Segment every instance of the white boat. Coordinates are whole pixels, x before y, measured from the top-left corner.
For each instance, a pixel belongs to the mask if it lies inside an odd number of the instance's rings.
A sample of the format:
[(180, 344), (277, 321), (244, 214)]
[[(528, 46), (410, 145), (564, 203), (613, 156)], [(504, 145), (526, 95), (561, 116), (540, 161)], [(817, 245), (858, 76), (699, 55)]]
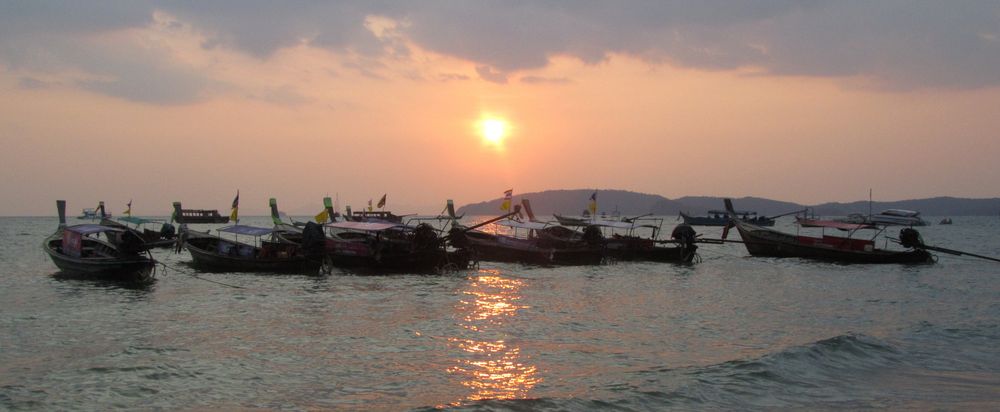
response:
[(848, 222), (888, 226), (892, 225), (901, 226), (927, 226), (929, 223), (920, 217), (920, 212), (910, 210), (896, 209), (888, 209), (876, 214), (867, 216), (856, 214), (850, 216), (843, 220)]

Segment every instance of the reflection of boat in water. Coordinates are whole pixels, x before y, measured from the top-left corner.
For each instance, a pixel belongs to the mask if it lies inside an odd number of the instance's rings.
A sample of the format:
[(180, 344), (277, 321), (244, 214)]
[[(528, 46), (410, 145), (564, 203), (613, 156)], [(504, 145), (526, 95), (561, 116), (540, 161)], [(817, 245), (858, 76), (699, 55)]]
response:
[[(897, 251), (875, 248), (874, 239), (881, 231), (876, 226), (827, 220), (807, 219), (799, 218), (796, 222), (803, 227), (829, 228), (848, 232), (848, 237), (829, 236), (824, 233), (821, 237), (817, 237), (789, 234), (747, 223), (737, 219), (731, 219), (732, 224), (737, 228), (748, 251), (752, 256), (775, 257), (793, 257), (822, 260), (845, 263), (925, 263), (934, 261), (932, 255), (921, 247), (903, 251)], [(851, 238), (855, 233), (863, 229), (877, 230), (871, 239)], [(725, 199), (727, 209), (732, 210), (731, 199)]]
[(920, 217), (920, 212), (916, 211), (899, 209), (888, 209), (876, 214), (868, 216), (861, 214), (850, 214), (847, 218), (841, 219), (841, 221), (851, 223), (887, 226), (927, 226), (929, 223)]
[(59, 212), (59, 229), (44, 241), (43, 248), (60, 270), (74, 276), (81, 276), (112, 280), (147, 281), (152, 279), (155, 262), (149, 253), (144, 241), (133, 233), (120, 228), (94, 224), (65, 226), (65, 201), (60, 200), (56, 202)]
[[(685, 224), (696, 226), (725, 226), (729, 223), (729, 218), (726, 211), (716, 210), (709, 210), (707, 216), (692, 216), (684, 212), (679, 213)], [(772, 218), (758, 215), (755, 211), (735, 211), (736, 216), (742, 221), (758, 226), (773, 226), (776, 221)]]

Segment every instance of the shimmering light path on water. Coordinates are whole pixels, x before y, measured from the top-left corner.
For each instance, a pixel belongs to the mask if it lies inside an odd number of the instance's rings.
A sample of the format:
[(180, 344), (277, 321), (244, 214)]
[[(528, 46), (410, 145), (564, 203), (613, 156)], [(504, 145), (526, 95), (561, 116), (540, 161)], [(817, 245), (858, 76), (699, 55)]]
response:
[[(54, 219), (2, 218), (0, 226), (0, 409), (223, 408), (391, 410), (486, 405), (496, 408), (577, 409), (615, 406), (631, 410), (713, 408), (912, 408), (989, 409), (1000, 404), (1000, 264), (972, 259), (943, 257), (936, 265), (904, 266), (835, 265), (808, 261), (747, 258), (742, 245), (703, 245), (700, 263), (690, 266), (644, 263), (548, 268), (483, 262), (481, 269), (440, 276), (397, 275), (369, 277), (340, 273), (324, 276), (237, 274), (201, 274), (204, 278), (240, 287), (231, 288), (190, 277), (187, 255), (157, 250), (156, 257), (177, 270), (160, 271), (157, 282), (146, 289), (60, 278), (39, 245), (55, 226)], [(921, 230), (927, 242), (995, 257), (1000, 223), (996, 218), (956, 218), (953, 226), (932, 226)], [(715, 237), (719, 231), (705, 228), (706, 236)]]

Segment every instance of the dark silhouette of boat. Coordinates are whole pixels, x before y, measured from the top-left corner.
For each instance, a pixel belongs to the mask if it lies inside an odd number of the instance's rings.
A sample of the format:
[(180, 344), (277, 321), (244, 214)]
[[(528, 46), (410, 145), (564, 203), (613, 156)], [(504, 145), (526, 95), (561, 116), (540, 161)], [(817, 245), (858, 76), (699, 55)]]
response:
[(174, 213), (172, 219), (178, 223), (183, 224), (215, 223), (220, 224), (229, 223), (231, 217), (218, 214), (218, 210), (194, 209), (183, 209), (180, 202), (173, 202)]
[[(626, 218), (617, 223), (607, 223), (597, 226), (612, 231), (611, 235), (605, 237), (604, 247), (606, 256), (615, 260), (634, 261), (645, 261), (683, 263), (692, 263), (695, 259), (698, 248), (696, 244), (697, 236), (695, 231), (690, 225), (682, 224), (675, 227), (671, 234), (671, 240), (659, 240), (659, 233), (662, 226), (662, 219), (658, 218), (637, 217), (632, 219)], [(649, 237), (640, 236), (639, 232), (644, 229), (648, 229), (651, 233)], [(658, 222), (660, 224), (640, 223), (644, 221)]]
[(398, 223), (382, 221), (348, 221), (326, 224), (326, 263), (332, 266), (352, 268), (362, 268), (376, 272), (434, 273), (454, 269), (463, 269), (468, 267), (469, 263), (468, 251), (461, 249), (449, 248), (448, 241), (438, 235), (438, 230), (426, 223), (421, 223), (415, 226), (409, 226)]
[[(208, 271), (231, 272), (257, 272), (302, 273), (318, 269), (322, 263), (322, 237), (317, 244), (296, 243), (282, 240), (275, 236), (275, 229), (240, 225), (235, 225), (216, 229), (220, 233), (232, 234), (232, 239), (210, 234), (194, 232), (182, 232), (181, 236), (184, 247), (190, 252), (194, 266)], [(240, 241), (240, 236), (250, 241)]]
[[(692, 216), (684, 212), (680, 212), (680, 216), (686, 224), (694, 226), (728, 226), (730, 218), (727, 211), (721, 210), (709, 210), (707, 216)], [(776, 219), (764, 216), (759, 216), (755, 211), (733, 211), (739, 220), (758, 226), (763, 226), (768, 227), (774, 225)]]
[[(729, 213), (731, 224), (737, 228), (748, 251), (752, 256), (775, 257), (793, 257), (828, 261), (842, 263), (928, 263), (933, 262), (933, 256), (925, 249), (916, 247), (901, 251), (875, 248), (874, 235), (871, 239), (851, 238), (857, 231), (865, 229), (875, 230), (877, 235), (882, 229), (872, 225), (813, 219), (798, 219), (798, 225), (805, 227), (813, 227), (827, 229), (837, 229), (848, 233), (848, 237), (831, 236), (824, 234), (818, 237), (789, 234), (751, 224), (738, 219), (732, 205), (731, 199), (725, 199), (726, 208)], [(724, 240), (730, 226), (726, 226), (723, 235)]]
[(148, 247), (143, 239), (132, 232), (121, 228), (94, 224), (86, 224), (66, 226), (65, 209), (65, 200), (58, 200), (59, 224), (57, 231), (43, 242), (43, 248), (58, 268), (66, 275), (121, 281), (132, 281), (143, 282), (152, 280), (156, 262), (149, 253)]
[[(599, 230), (591, 231), (588, 238), (580, 232), (549, 222), (542, 222), (535, 219), (527, 199), (522, 199), (523, 207), (529, 219), (525, 221), (513, 217), (521, 215), (522, 205), (515, 205), (515, 211), (468, 228), (459, 227), (453, 228), (450, 236), (452, 244), (471, 250), (474, 260), (489, 261), (514, 262), (543, 265), (579, 265), (600, 264), (603, 259), (603, 240)], [(505, 233), (490, 233), (474, 229), (491, 224), (504, 228)]]

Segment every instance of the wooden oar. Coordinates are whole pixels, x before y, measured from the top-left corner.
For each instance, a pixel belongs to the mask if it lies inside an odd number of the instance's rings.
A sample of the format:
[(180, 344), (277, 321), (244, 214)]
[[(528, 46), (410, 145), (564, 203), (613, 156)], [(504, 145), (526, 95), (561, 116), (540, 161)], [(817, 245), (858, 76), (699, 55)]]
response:
[(964, 255), (993, 261), (1000, 262), (1000, 259), (951, 249), (928, 245), (925, 244), (918, 231), (912, 228), (905, 228), (900, 231), (900, 239), (892, 239), (905, 247), (930, 250), (960, 256)]
[(995, 258), (966, 252), (949, 249), (933, 246), (927, 245), (923, 245), (922, 248), (924, 249), (941, 252), (943, 253), (961, 256), (963, 255), (968, 256), (975, 257), (992, 261), (1000, 262), (1000, 259)]

